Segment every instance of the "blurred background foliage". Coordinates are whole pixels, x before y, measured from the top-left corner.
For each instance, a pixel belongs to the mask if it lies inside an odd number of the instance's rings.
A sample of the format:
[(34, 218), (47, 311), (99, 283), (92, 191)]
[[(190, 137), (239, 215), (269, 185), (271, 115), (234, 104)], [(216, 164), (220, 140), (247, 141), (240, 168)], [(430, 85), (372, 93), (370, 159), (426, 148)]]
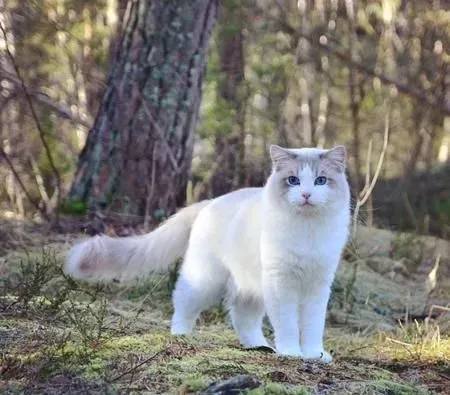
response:
[[(188, 199), (195, 200), (216, 196), (242, 186), (262, 186), (269, 172), (268, 146), (273, 143), (291, 147), (347, 145), (349, 154), (349, 175), (355, 202), (374, 173), (381, 153), (386, 129), (389, 138), (378, 180), (370, 197), (361, 211), (361, 219), (369, 224), (450, 237), (450, 5), (447, 1), (429, 0), (223, 0), (212, 38), (194, 147)], [(84, 202), (65, 203), (64, 197), (70, 187), (78, 157), (99, 108), (114, 54), (119, 28), (127, 7), (126, 0), (46, 0), (0, 1), (0, 15), (3, 32), (0, 36), (0, 209), (4, 216), (21, 217), (51, 216), (60, 209), (64, 213), (84, 213)]]

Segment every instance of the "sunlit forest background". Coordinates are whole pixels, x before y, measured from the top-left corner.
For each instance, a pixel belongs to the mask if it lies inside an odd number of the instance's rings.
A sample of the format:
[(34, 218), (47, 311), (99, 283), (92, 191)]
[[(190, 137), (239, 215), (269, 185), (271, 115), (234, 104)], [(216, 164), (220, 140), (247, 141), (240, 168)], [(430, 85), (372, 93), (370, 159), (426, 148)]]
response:
[[(450, 220), (450, 5), (447, 1), (403, 0), (355, 1), (325, 0), (225, 0), (222, 5), (209, 42), (206, 73), (203, 79), (202, 95), (189, 164), (177, 170), (187, 173), (186, 194), (176, 204), (217, 196), (240, 187), (262, 185), (270, 170), (268, 147), (272, 142), (288, 147), (330, 146), (344, 143), (349, 153), (349, 172), (354, 202), (361, 201), (360, 220), (368, 224), (448, 237)], [(0, 208), (3, 216), (54, 219), (57, 212), (62, 215), (83, 214), (92, 210), (92, 201), (75, 193), (73, 184), (80, 153), (97, 118), (102, 116), (102, 98), (109, 84), (114, 84), (113, 64), (120, 53), (121, 35), (132, 27), (133, 2), (110, 0), (70, 0), (20, 1), (0, 1), (1, 32), (0, 79)], [(148, 207), (133, 204), (143, 197), (118, 193), (100, 206), (107, 215), (115, 215), (127, 221), (155, 223), (175, 209), (161, 200)], [(155, 194), (178, 187), (179, 181), (170, 177), (156, 187)], [(157, 168), (156, 180), (171, 166)], [(117, 178), (132, 177), (131, 171)], [(148, 188), (139, 194), (148, 195)]]
[[(319, 394), (428, 395), (449, 393), (450, 363), (450, 0), (0, 0), (0, 394), (141, 394), (233, 393), (253, 389), (252, 394)], [(325, 344), (335, 361), (329, 366), (293, 358), (287, 360), (265, 350), (243, 350), (222, 306), (215, 306), (201, 315), (197, 330), (190, 338), (170, 336), (171, 294), (177, 280), (179, 261), (166, 273), (142, 277), (137, 284), (77, 282), (61, 270), (69, 249), (78, 239), (100, 234), (119, 237), (145, 233), (185, 205), (247, 186), (263, 186), (271, 170), (269, 147), (272, 143), (291, 148), (346, 146), (354, 218), (350, 240), (343, 253), (328, 306)], [(274, 334), (267, 320), (263, 329), (270, 342)]]

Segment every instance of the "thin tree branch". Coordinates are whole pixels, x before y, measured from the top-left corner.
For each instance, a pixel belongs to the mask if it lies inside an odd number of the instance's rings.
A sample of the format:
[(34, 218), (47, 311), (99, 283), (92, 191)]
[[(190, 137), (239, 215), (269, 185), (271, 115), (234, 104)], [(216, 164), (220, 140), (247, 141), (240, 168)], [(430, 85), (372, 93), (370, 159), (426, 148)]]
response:
[(373, 144), (373, 136), (371, 136), (369, 142), (367, 152), (366, 163), (366, 167), (365, 165), (366, 171), (365, 184), (359, 195), (364, 196), (370, 184), (371, 167), (371, 163)]
[(294, 42), (297, 42), (299, 38), (304, 38), (317, 48), (323, 50), (339, 59), (351, 67), (366, 75), (379, 79), (383, 84), (392, 85), (396, 87), (398, 91), (415, 99), (423, 102), (430, 106), (440, 110), (446, 115), (450, 115), (450, 102), (435, 97), (431, 97), (420, 89), (410, 85), (410, 83), (401, 81), (392, 77), (390, 77), (381, 72), (375, 70), (349, 57), (345, 50), (340, 50), (331, 44), (332, 39), (325, 34), (315, 37), (301, 32), (294, 28), (285, 20), (276, 19), (275, 22), (277, 22), (283, 31), (295, 38)]
[(176, 173), (180, 173), (181, 171), (180, 167), (179, 167), (176, 159), (174, 156), (170, 146), (166, 138), (165, 137), (164, 132), (155, 119), (152, 114), (147, 103), (142, 99), (143, 108), (149, 120), (154, 127), (154, 129), (157, 133), (164, 146), (165, 146), (168, 157)]
[(378, 78), (382, 83), (395, 86), (398, 91), (414, 98), (417, 100), (422, 101), (432, 107), (440, 109), (445, 115), (450, 115), (450, 103), (442, 102), (434, 97), (431, 97), (424, 92), (408, 84), (388, 76), (352, 59), (350, 59), (348, 55), (336, 48), (330, 45), (327, 40), (322, 39), (320, 40), (314, 40), (310, 37), (303, 37), (311, 42), (315, 42), (318, 47), (326, 51), (363, 73), (372, 77)]
[(59, 219), (59, 215), (58, 211), (60, 203), (61, 195), (61, 177), (59, 171), (56, 166), (52, 155), (51, 150), (45, 138), (45, 133), (40, 123), (39, 119), (35, 110), (33, 102), (25, 83), (23, 79), (19, 68), (16, 62), (14, 57), (9, 48), (8, 39), (4, 26), (0, 23), (0, 29), (4, 37), (5, 45), (5, 50), (17, 75), (29, 106), (32, 115), (36, 124), (39, 134), (40, 139), (43, 145), (45, 151), (56, 182), (57, 194), (57, 208), (55, 211), (55, 223), (58, 223)]
[(365, 192), (364, 196), (361, 197), (361, 205), (364, 205), (372, 192), (378, 178), (384, 161), (384, 157), (386, 153), (388, 145), (389, 139), (390, 119), (389, 121), (390, 116), (390, 112), (386, 113), (385, 123), (385, 127), (383, 145), (374, 175), (371, 182), (369, 186)]
[(51, 207), (51, 200), (47, 193), (42, 175), (37, 164), (35, 160), (31, 154), (29, 154), (28, 157), (28, 162), (34, 176), (35, 181), (39, 191), (41, 198), (45, 205), (45, 210), (48, 214), (49, 211), (48, 211)]
[[(385, 155), (387, 151), (389, 141), (390, 119), (390, 108), (387, 112), (385, 119), (385, 125), (383, 145), (375, 171), (371, 181), (369, 181), (371, 177), (366, 177), (366, 184), (357, 200), (354, 212), (353, 221), (353, 235), (356, 235), (357, 226), (357, 222), (360, 208), (365, 204), (371, 195), (374, 188), (379, 177), (380, 172), (383, 164)], [(370, 145), (370, 153), (372, 149)], [(366, 170), (369, 171), (369, 169)]]
[[(71, 121), (76, 124), (80, 125), (88, 129), (92, 128), (91, 127), (91, 122), (84, 120), (78, 116), (74, 114), (70, 109), (64, 106), (53, 101), (49, 96), (44, 93), (37, 91), (35, 91), (27, 87), (27, 90), (30, 96), (40, 103), (47, 106), (51, 109), (58, 115), (63, 118)], [(16, 87), (22, 89), (20, 81), (16, 78), (8, 73), (4, 70), (0, 70), (0, 78), (7, 80), (12, 83)], [(2, 87), (3, 90), (8, 88)]]
[(303, 37), (317, 45), (320, 48), (332, 54), (336, 57), (365, 74), (379, 79), (382, 83), (395, 86), (399, 92), (410, 96), (416, 99), (424, 102), (430, 106), (439, 108), (442, 111), (447, 115), (450, 115), (450, 107), (449, 103), (443, 103), (434, 97), (431, 97), (419, 89), (407, 83), (395, 79), (375, 70), (368, 66), (349, 58), (347, 54), (332, 46), (323, 35), (318, 41), (308, 36)]
[(150, 210), (151, 201), (154, 195), (154, 189), (156, 174), (156, 159), (158, 144), (156, 141), (153, 148), (152, 157), (152, 161), (151, 176), (150, 180), (147, 180), (147, 194), (145, 211), (144, 226), (145, 231), (149, 231), (149, 224), (151, 215)]
[(0, 153), (3, 157), (8, 165), (14, 176), (19, 185), (31, 203), (41, 214), (47, 221), (50, 221), (50, 219), (45, 211), (40, 207), (38, 202), (32, 197), (26, 188), (19, 175), (7, 153), (6, 153), (1, 145), (0, 146)]

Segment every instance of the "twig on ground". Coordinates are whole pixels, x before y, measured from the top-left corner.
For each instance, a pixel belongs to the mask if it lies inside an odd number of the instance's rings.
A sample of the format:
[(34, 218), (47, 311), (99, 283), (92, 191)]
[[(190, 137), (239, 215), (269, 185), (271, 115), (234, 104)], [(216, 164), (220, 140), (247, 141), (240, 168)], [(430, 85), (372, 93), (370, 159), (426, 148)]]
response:
[(137, 369), (149, 362), (153, 360), (160, 355), (167, 351), (167, 348), (164, 348), (151, 356), (142, 361), (141, 362), (122, 373), (116, 376), (109, 380), (108, 381), (109, 383), (114, 382), (118, 380), (124, 376), (130, 373), (134, 373)]

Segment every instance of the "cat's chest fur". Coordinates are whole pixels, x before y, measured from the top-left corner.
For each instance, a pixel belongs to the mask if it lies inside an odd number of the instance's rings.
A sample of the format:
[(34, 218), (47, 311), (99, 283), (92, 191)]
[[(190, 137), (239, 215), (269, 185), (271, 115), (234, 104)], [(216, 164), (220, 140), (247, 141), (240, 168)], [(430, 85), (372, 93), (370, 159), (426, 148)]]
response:
[(263, 264), (272, 265), (297, 266), (306, 267), (313, 266), (315, 270), (319, 270), (323, 267), (324, 270), (334, 262), (338, 260), (347, 237), (347, 230), (345, 219), (337, 217), (329, 219), (321, 219), (307, 218), (306, 220), (290, 221), (277, 221), (278, 223), (269, 220), (262, 229), (261, 248)]
[(261, 242), (261, 258), (263, 270), (274, 281), (278, 281), (285, 287), (298, 290), (298, 296), (315, 295), (321, 284), (331, 285), (338, 265), (341, 252), (346, 240), (346, 231), (345, 222), (336, 221), (332, 223), (328, 221), (310, 221), (310, 222), (281, 224), (276, 228), (271, 227), (271, 231), (263, 226)]

